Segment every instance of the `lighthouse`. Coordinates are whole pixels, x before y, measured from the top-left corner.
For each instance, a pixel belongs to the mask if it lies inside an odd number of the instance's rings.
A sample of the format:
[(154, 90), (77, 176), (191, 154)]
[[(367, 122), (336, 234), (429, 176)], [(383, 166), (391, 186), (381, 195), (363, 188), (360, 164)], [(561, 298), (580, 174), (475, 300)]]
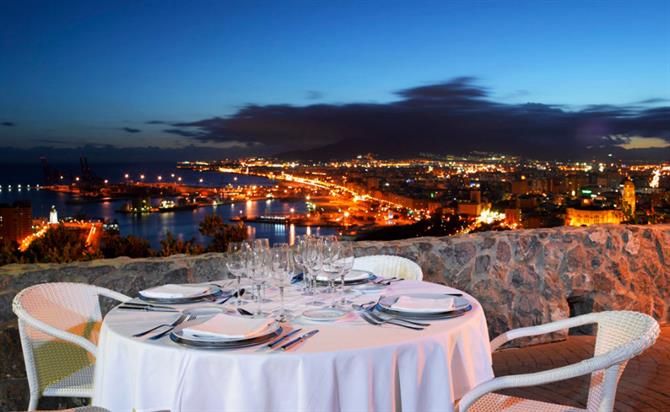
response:
[(49, 224), (58, 224), (58, 214), (54, 204), (52, 206), (49, 215)]

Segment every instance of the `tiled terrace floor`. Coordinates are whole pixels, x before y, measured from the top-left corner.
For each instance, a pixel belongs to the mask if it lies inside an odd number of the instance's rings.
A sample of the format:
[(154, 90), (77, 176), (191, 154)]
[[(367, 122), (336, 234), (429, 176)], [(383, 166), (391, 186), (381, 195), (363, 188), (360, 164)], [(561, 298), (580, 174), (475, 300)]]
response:
[[(616, 398), (615, 411), (670, 411), (670, 326), (661, 327), (661, 333), (655, 345), (639, 356), (629, 361), (619, 384)], [(570, 336), (567, 341), (534, 346), (520, 349), (506, 349), (495, 353), (493, 357), (495, 376), (539, 371), (570, 364), (592, 356), (594, 340), (593, 336)], [(588, 389), (588, 377), (582, 377), (548, 385), (510, 390), (505, 394), (585, 408)]]

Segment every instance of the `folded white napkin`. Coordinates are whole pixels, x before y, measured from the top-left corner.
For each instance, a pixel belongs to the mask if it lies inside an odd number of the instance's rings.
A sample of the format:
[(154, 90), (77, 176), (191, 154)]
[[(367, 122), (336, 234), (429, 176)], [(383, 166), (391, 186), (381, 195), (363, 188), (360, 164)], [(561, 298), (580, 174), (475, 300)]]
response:
[(172, 299), (196, 297), (210, 294), (214, 291), (214, 287), (210, 285), (189, 285), (167, 284), (138, 292), (144, 297), (160, 299)]
[(254, 318), (234, 316), (223, 314), (217, 314), (203, 323), (191, 326), (182, 330), (185, 335), (194, 335), (230, 339), (239, 339), (252, 338), (259, 335), (274, 324), (274, 320), (267, 318)]
[(395, 310), (411, 312), (440, 312), (453, 310), (455, 305), (455, 301), (453, 297), (437, 298), (424, 298), (408, 296), (400, 296), (397, 301), (390, 306)]
[[(370, 273), (365, 271), (357, 270), (352, 270), (345, 275), (345, 281), (355, 281), (367, 279), (370, 275)], [(322, 281), (327, 281), (330, 279), (326, 276), (322, 274), (317, 275), (317, 280)], [(335, 281), (340, 281), (339, 276)]]

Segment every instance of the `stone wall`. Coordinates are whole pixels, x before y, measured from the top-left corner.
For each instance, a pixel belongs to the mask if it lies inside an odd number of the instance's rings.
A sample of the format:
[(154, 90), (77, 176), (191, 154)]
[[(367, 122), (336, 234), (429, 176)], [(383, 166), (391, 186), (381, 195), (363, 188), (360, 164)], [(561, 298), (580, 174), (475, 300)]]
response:
[[(586, 228), (561, 228), (482, 233), (442, 238), (419, 238), (388, 242), (357, 242), (357, 255), (384, 254), (397, 254), (418, 262), (424, 271), (424, 279), (453, 286), (470, 293), (481, 302), (486, 313), (491, 337), (513, 328), (544, 323), (581, 313), (614, 309), (630, 309), (650, 314), (663, 323), (670, 323), (670, 225), (643, 226), (606, 225)], [(33, 284), (65, 281), (90, 283), (106, 287), (132, 296), (144, 288), (166, 283), (202, 282), (226, 277), (223, 254), (206, 254), (198, 256), (175, 256), (168, 258), (135, 259), (123, 258), (59, 265), (54, 264), (8, 265), (0, 268), (0, 410), (20, 409), (27, 404), (27, 388), (15, 318), (11, 310), (11, 301), (18, 291)], [(532, 342), (562, 338), (565, 334), (555, 334)], [(47, 401), (41, 404), (42, 408), (56, 404)]]

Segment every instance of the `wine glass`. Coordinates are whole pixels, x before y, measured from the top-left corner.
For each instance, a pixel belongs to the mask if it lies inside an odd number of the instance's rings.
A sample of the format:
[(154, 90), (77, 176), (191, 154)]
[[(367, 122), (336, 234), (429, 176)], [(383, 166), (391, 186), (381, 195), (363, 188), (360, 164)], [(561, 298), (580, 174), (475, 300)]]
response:
[(353, 268), (355, 257), (353, 246), (351, 242), (340, 242), (338, 259), (336, 263), (341, 281), (340, 283), (342, 296), (340, 304), (343, 308), (353, 303), (351, 300), (347, 299), (346, 295), (349, 291), (346, 289), (345, 278), (350, 273)]
[(302, 235), (296, 237), (293, 247), (293, 259), (295, 263), (296, 267), (296, 271), (301, 270), (303, 278), (302, 285), (303, 283), (302, 294), (305, 295), (311, 295), (312, 293), (310, 286), (310, 281), (305, 263), (304, 256), (306, 247), (307, 249), (308, 239), (311, 237), (308, 235)]
[(305, 265), (307, 277), (312, 286), (312, 290), (311, 294), (313, 297), (309, 305), (320, 306), (324, 303), (319, 301), (316, 298), (317, 291), (316, 286), (317, 277), (321, 272), (323, 265), (323, 241), (319, 238), (309, 238), (306, 242), (305, 246), (302, 252), (302, 257)]
[(263, 301), (261, 293), (263, 286), (267, 279), (267, 269), (269, 258), (269, 251), (261, 247), (252, 247), (250, 254), (250, 267), (249, 276), (252, 281), (252, 286), (256, 291), (255, 298), (257, 306), (256, 316), (260, 317), (268, 314), (262, 311), (262, 305)]
[[(226, 260), (226, 266), (229, 271), (237, 279), (237, 293), (239, 294), (241, 287), (241, 279), (244, 277), (249, 265), (248, 255), (250, 251), (250, 246), (248, 242), (233, 242), (228, 245)], [(248, 303), (239, 296), (235, 299), (237, 307), (238, 306)]]
[[(262, 265), (265, 266), (261, 271), (262, 275), (269, 276), (269, 262), (265, 259), (269, 259), (270, 247), (269, 243), (269, 239), (265, 238), (259, 238), (254, 240), (253, 244), (253, 248), (258, 251), (258, 253), (264, 256), (263, 259)], [(266, 298), (266, 286), (265, 281), (261, 282), (260, 298), (264, 304), (272, 301)]]
[(278, 319), (280, 322), (284, 322), (288, 320), (290, 314), (285, 307), (285, 297), (284, 293), (285, 287), (290, 285), (291, 279), (293, 275), (293, 258), (291, 255), (292, 251), (287, 243), (277, 243), (270, 249), (271, 259), (271, 277), (274, 283), (278, 287), (280, 294), (280, 308), (278, 312)]
[(328, 281), (328, 292), (332, 294), (335, 293), (335, 281), (339, 276), (340, 268), (338, 267), (339, 245), (336, 237), (332, 236), (328, 236), (323, 238), (322, 258), (323, 262), (323, 273)]

